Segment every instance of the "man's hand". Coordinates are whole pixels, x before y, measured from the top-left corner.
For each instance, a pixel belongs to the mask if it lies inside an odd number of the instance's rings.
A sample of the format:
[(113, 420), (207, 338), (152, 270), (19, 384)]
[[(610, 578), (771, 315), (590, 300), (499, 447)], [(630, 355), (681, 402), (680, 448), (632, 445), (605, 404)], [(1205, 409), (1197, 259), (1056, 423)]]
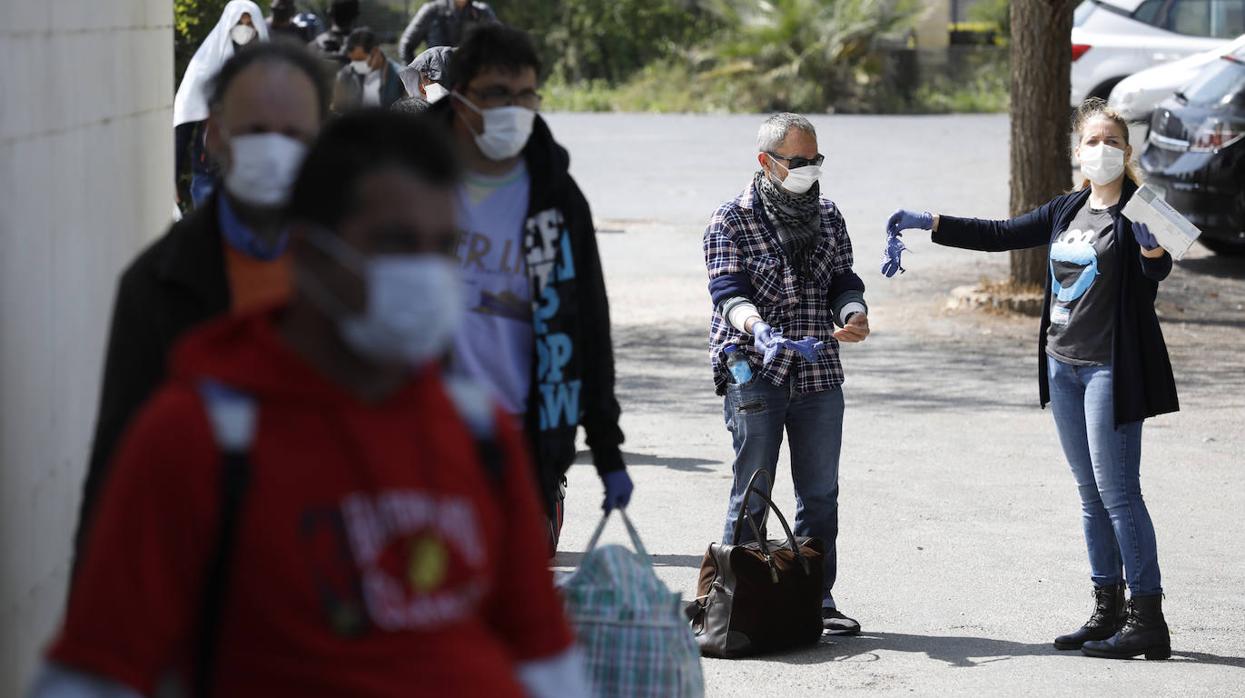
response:
[(602, 507), (607, 513), (615, 508), (626, 508), (634, 490), (634, 485), (625, 469), (607, 472), (601, 477), (605, 490), (605, 498)]
[(866, 314), (862, 312), (858, 312), (851, 315), (846, 325), (842, 328), (836, 331), (833, 336), (840, 342), (855, 343), (864, 341), (869, 336), (870, 332), (869, 324)]
[(781, 331), (772, 327), (760, 320), (752, 324), (751, 330), (754, 337), (754, 348), (763, 354), (763, 365), (768, 365), (774, 360), (785, 341)]

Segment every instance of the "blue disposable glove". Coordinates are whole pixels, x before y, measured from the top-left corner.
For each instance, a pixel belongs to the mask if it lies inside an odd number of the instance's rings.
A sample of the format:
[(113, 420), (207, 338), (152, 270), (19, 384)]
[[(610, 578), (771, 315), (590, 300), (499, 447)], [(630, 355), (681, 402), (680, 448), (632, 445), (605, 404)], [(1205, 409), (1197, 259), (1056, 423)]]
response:
[(928, 230), (933, 228), (933, 215), (927, 212), (921, 213), (900, 209), (891, 216), (887, 223), (887, 246), (881, 268), (881, 273), (889, 278), (904, 271), (901, 265), (901, 255), (907, 248), (901, 239), (903, 230), (914, 228)]
[(1135, 238), (1142, 248), (1148, 251), (1152, 251), (1160, 246), (1156, 238), (1144, 223), (1132, 222), (1132, 230)]
[(754, 346), (757, 351), (763, 354), (763, 365), (769, 365), (777, 355), (785, 340), (780, 329), (773, 328), (762, 321), (758, 321), (753, 324), (752, 331), (754, 338)]
[(616, 508), (626, 508), (634, 490), (633, 482), (624, 468), (606, 473), (601, 477), (605, 490), (605, 499), (602, 507), (607, 513)]
[(905, 271), (901, 265), (902, 253), (907, 250), (906, 246), (901, 239), (902, 233), (888, 229), (887, 238), (887, 245), (883, 257), (881, 268), (881, 273), (888, 278), (892, 278), (897, 273), (901, 273)]
[(811, 362), (816, 361), (820, 352), (824, 348), (825, 343), (809, 335), (798, 341), (786, 339), (783, 340), (783, 346), (791, 350), (798, 352), (806, 361)]
[(908, 229), (914, 229), (933, 230), (933, 215), (928, 212), (917, 212), (899, 209), (888, 219), (887, 228), (888, 234), (901, 232)]

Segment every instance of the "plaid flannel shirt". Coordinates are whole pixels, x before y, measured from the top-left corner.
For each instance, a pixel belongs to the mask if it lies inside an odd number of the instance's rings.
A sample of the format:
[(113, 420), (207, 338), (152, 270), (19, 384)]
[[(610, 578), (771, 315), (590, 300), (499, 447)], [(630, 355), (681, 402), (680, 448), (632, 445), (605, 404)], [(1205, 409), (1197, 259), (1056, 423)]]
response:
[(728, 344), (736, 344), (752, 364), (756, 377), (779, 387), (791, 377), (795, 392), (808, 393), (836, 388), (845, 381), (837, 340), (832, 337), (836, 325), (843, 324), (838, 312), (851, 301), (863, 303), (864, 284), (852, 270), (853, 254), (844, 219), (834, 202), (821, 198), (821, 233), (803, 271), (794, 269), (787, 259), (771, 221), (767, 217), (752, 183), (740, 196), (715, 210), (705, 232), (703, 244), (711, 290), (716, 279), (736, 281), (752, 288), (751, 299), (765, 321), (791, 339), (813, 336), (826, 343), (816, 362), (807, 362), (794, 351), (782, 350), (769, 366), (762, 367), (762, 354), (754, 349), (752, 336), (743, 334), (726, 320), (717, 297), (710, 330), (710, 356), (716, 392), (723, 395), (731, 379), (721, 351)]

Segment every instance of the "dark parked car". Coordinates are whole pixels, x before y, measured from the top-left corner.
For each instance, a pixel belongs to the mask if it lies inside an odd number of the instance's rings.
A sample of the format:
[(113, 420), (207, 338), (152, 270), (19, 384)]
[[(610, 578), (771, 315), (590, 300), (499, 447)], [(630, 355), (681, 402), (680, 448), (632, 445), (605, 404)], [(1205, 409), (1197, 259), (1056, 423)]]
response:
[(1166, 200), (1203, 231), (1200, 241), (1208, 248), (1222, 254), (1245, 255), (1245, 88), (1245, 51), (1225, 56), (1204, 68), (1193, 82), (1158, 105), (1152, 117), (1150, 134), (1140, 159), (1148, 184), (1162, 192)]

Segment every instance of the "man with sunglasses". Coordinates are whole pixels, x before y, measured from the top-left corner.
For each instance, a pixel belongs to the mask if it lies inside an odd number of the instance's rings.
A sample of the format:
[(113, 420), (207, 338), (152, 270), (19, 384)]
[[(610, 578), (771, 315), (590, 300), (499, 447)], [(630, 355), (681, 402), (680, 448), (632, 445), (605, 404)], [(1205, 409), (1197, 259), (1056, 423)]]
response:
[(491, 387), (504, 407), (523, 424), (532, 448), (550, 523), (550, 543), (556, 549), (566, 471), (575, 459), (577, 428), (584, 426), (594, 462), (606, 489), (605, 509), (627, 506), (633, 487), (621, 457), (620, 409), (614, 393), (614, 372), (608, 304), (590, 208), (568, 170), (569, 157), (537, 113), (542, 99), (537, 91), (540, 61), (529, 37), (518, 30), (494, 24), (477, 27), (454, 52), (450, 67), (451, 93), (429, 111), (450, 126), (467, 172), (458, 193), (459, 257), (466, 291), (467, 315), (455, 341), (451, 360), (452, 370)]
[[(784, 433), (788, 436), (797, 505), (795, 535), (821, 538), (826, 544), (822, 624), (831, 634), (859, 634), (861, 625), (838, 610), (832, 592), (837, 573), (838, 475), (844, 408), (839, 342), (861, 342), (870, 334), (862, 281), (852, 270), (852, 249), (843, 217), (834, 203), (820, 196), (819, 181), (824, 156), (819, 153), (814, 126), (803, 116), (788, 113), (772, 116), (759, 128), (757, 157), (761, 169), (738, 197), (717, 209), (703, 236), (710, 294), (715, 305), (711, 326), (711, 362), (717, 394), (724, 395), (724, 416), (735, 449), (734, 476), (723, 540), (725, 544), (747, 543), (752, 536), (745, 526), (740, 540), (734, 540), (735, 521), (741, 515), (747, 483), (758, 469), (765, 468), (773, 481)], [(747, 509), (759, 522), (765, 506), (759, 498), (752, 498)]]

